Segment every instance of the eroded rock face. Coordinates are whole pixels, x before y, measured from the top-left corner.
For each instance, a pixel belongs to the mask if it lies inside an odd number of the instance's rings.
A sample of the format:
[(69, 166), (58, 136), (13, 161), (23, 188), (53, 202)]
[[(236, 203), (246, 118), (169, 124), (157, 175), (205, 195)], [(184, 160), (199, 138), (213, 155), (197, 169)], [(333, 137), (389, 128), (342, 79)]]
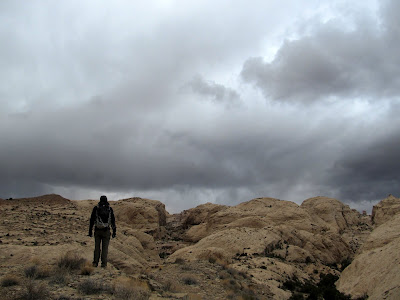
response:
[[(389, 220), (374, 229), (362, 247), (352, 263), (343, 271), (337, 284), (338, 289), (346, 294), (350, 294), (355, 298), (367, 295), (369, 300), (391, 299), (395, 300), (399, 299), (400, 289), (400, 214), (396, 214), (395, 216), (391, 216)], [(391, 202), (396, 199), (389, 199), (389, 202), (385, 198), (383, 205)], [(384, 218), (384, 213), (378, 218), (381, 222)]]
[(194, 208), (184, 211), (181, 213), (182, 217), (182, 223), (183, 227), (187, 228), (194, 225), (198, 225), (202, 223), (206, 222), (209, 220), (210, 216), (220, 211), (228, 208), (228, 206), (215, 204), (211, 203), (205, 203)]
[(165, 226), (168, 213), (167, 213), (165, 209), (165, 205), (159, 201), (139, 198), (131, 198), (117, 201), (112, 204), (116, 218), (118, 219), (118, 222), (123, 222), (132, 227), (136, 229), (140, 229), (144, 231), (150, 232), (154, 232), (160, 229), (161, 226)]
[(300, 207), (308, 212), (313, 222), (321, 226), (322, 227), (326, 227), (327, 230), (332, 230), (340, 233), (350, 228), (359, 224), (360, 220), (360, 214), (356, 210), (350, 209), (350, 207), (335, 199), (326, 197), (316, 197), (305, 200)]
[(394, 195), (389, 195), (388, 197), (373, 207), (372, 214), (372, 220), (374, 224), (378, 225), (382, 224), (392, 218), (392, 217), (400, 212), (400, 199), (393, 196)]
[[(300, 206), (293, 202), (270, 198), (259, 198), (231, 207), (218, 208), (210, 205), (201, 207), (198, 220), (186, 233), (187, 238), (198, 243), (192, 246), (179, 250), (172, 255), (171, 259), (181, 256), (189, 260), (210, 256), (214, 252), (219, 257), (228, 260), (240, 253), (277, 256), (293, 262), (320, 261), (327, 263), (338, 263), (354, 255), (354, 250), (340, 234), (351, 227), (357, 226), (360, 221), (360, 214), (337, 200), (321, 197), (311, 199), (305, 201), (304, 206)], [(209, 207), (210, 211), (205, 210)]]

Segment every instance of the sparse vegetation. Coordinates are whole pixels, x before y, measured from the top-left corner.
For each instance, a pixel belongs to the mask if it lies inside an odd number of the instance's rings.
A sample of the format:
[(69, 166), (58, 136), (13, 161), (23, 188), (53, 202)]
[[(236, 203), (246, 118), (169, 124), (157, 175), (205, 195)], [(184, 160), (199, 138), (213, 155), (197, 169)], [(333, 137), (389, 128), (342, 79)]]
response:
[(94, 272), (94, 267), (87, 261), (86, 260), (85, 264), (81, 265), (80, 274), (83, 275), (88, 275), (92, 274), (93, 270)]
[(274, 252), (274, 250), (279, 250), (283, 249), (283, 245), (281, 241), (280, 241), (276, 243), (272, 243), (268, 245), (267, 246), (264, 250), (264, 253), (263, 253), (265, 257), (273, 258), (282, 259), (282, 257)]
[(31, 265), (33, 266), (29, 266), (24, 269), (24, 273), (27, 278), (36, 278), (38, 271), (38, 267), (35, 265)]
[(34, 279), (41, 279), (45, 278), (50, 277), (50, 269), (46, 267), (36, 265), (33, 265), (29, 266), (24, 269), (24, 273), (27, 278)]
[(28, 280), (25, 285), (25, 291), (23, 291), (18, 299), (23, 300), (43, 300), (48, 299), (50, 298), (50, 294), (47, 287), (44, 283), (38, 284), (34, 281), (32, 280)]
[(348, 266), (352, 263), (352, 259), (351, 258), (347, 258), (343, 260), (340, 264), (340, 271), (342, 271)]
[(19, 284), (19, 280), (17, 276), (13, 274), (8, 274), (4, 276), (3, 276), (0, 282), (0, 285), (3, 287), (8, 287), (12, 286), (17, 285)]
[(50, 283), (57, 284), (66, 284), (68, 281), (68, 272), (65, 270), (60, 269), (59, 271), (54, 273), (50, 280)]
[(81, 294), (89, 295), (103, 293), (110, 293), (112, 292), (110, 286), (107, 285), (102, 282), (93, 280), (94, 279), (87, 279), (79, 284), (78, 287), (79, 292), (83, 293)]
[(176, 258), (175, 263), (176, 264), (185, 264), (185, 260), (181, 258)]
[(191, 276), (187, 276), (182, 279), (182, 280), (184, 284), (189, 285), (196, 285), (198, 283), (197, 279)]
[(128, 286), (119, 284), (114, 287), (113, 295), (118, 299), (125, 300), (145, 300), (149, 299), (150, 295), (150, 293), (144, 289), (140, 287), (136, 286)]
[(208, 261), (213, 264), (216, 263), (217, 259), (214, 257), (209, 257)]
[(302, 282), (295, 276), (288, 280), (283, 283), (281, 287), (292, 292), (291, 300), (305, 299), (304, 297), (307, 296), (306, 299), (328, 299), (343, 300), (348, 300), (352, 298), (339, 292), (336, 288), (335, 283), (338, 279), (338, 277), (332, 274), (320, 274), (320, 280), (318, 284), (313, 283), (309, 281)]
[(75, 270), (79, 270), (83, 264), (85, 264), (86, 261), (87, 260), (74, 253), (69, 252), (64, 255), (65, 256), (60, 257), (57, 263), (57, 266), (61, 269), (65, 269), (70, 271)]
[(169, 280), (167, 280), (163, 285), (163, 290), (169, 292), (178, 292), (179, 290), (179, 289), (175, 281)]
[(40, 279), (47, 278), (51, 276), (51, 271), (49, 267), (47, 266), (42, 266), (38, 265), (34, 264), (36, 265), (32, 265), (25, 268), (24, 271), (25, 276), (30, 279)]

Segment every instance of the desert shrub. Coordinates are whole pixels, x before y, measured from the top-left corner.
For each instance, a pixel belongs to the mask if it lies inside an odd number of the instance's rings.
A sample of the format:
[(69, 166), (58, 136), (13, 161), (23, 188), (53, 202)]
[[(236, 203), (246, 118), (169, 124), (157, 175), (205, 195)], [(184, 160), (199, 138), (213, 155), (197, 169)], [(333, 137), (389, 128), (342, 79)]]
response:
[(250, 290), (241, 291), (239, 290), (232, 290), (228, 292), (227, 299), (238, 300), (258, 300), (260, 299), (256, 294), (254, 291)]
[(50, 281), (50, 283), (57, 284), (66, 284), (68, 281), (68, 274), (66, 270), (59, 270), (59, 271), (54, 273), (51, 278)]
[(213, 264), (216, 263), (217, 259), (214, 257), (209, 257), (208, 261)]
[(94, 267), (88, 262), (84, 263), (86, 264), (81, 265), (80, 272), (81, 275), (89, 275), (94, 271)]
[(38, 266), (36, 265), (31, 265), (33, 266), (29, 266), (24, 269), (24, 273), (26, 277), (31, 278), (36, 278), (38, 273)]
[(184, 265), (181, 265), (181, 269), (185, 271), (192, 271), (193, 270), (192, 266), (186, 264), (182, 264)]
[(74, 253), (69, 252), (64, 255), (65, 256), (60, 257), (57, 263), (57, 265), (60, 269), (75, 270), (79, 270), (81, 267), (86, 261), (87, 260)]
[(223, 270), (219, 272), (218, 275), (220, 279), (226, 279), (230, 277), (230, 275), (227, 271)]
[(248, 289), (243, 291), (240, 294), (241, 298), (244, 300), (258, 300), (258, 298), (254, 291)]
[(177, 285), (175, 281), (171, 280), (167, 280), (167, 281), (163, 283), (163, 289), (164, 291), (173, 292), (179, 292), (179, 290), (180, 290), (178, 285)]
[(228, 268), (225, 268), (228, 274), (232, 275), (234, 278), (238, 273), (239, 272), (235, 269), (227, 267)]
[(149, 299), (150, 295), (150, 293), (144, 289), (140, 287), (135, 286), (117, 285), (114, 288), (113, 294), (116, 299), (127, 300), (145, 300)]
[(176, 258), (175, 263), (176, 264), (185, 264), (185, 260), (181, 258)]
[(348, 266), (352, 263), (352, 262), (351, 258), (347, 258), (343, 260), (340, 264), (340, 271), (342, 271)]
[(292, 292), (291, 300), (303, 299), (306, 294), (308, 299), (324, 299), (347, 300), (352, 298), (339, 292), (336, 288), (335, 283), (339, 277), (331, 274), (320, 274), (320, 280), (318, 284), (313, 283), (309, 281), (301, 282), (295, 277), (288, 280), (282, 284), (281, 288), (288, 290)]
[(187, 276), (182, 279), (182, 280), (184, 284), (189, 285), (194, 285), (198, 283), (196, 279), (195, 278), (190, 276)]
[(338, 279), (338, 276), (330, 274), (322, 274), (320, 277), (320, 281), (318, 285), (319, 288), (321, 293), (322, 294), (324, 299), (329, 299), (342, 300), (350, 299), (350, 297), (343, 294), (339, 292), (336, 288), (335, 283)]
[(215, 251), (217, 252), (207, 251), (209, 252), (202, 253), (199, 258), (200, 258), (209, 262), (213, 264), (215, 263), (220, 265), (223, 266), (228, 264), (229, 263), (228, 260), (230, 259), (225, 258), (224, 254), (220, 252)]
[(107, 285), (99, 281), (91, 280), (93, 279), (89, 279), (82, 282), (78, 285), (78, 290), (82, 293), (88, 295), (97, 294), (105, 292), (109, 293), (110, 291), (111, 293), (111, 288)]
[(33, 265), (29, 266), (24, 269), (24, 273), (27, 278), (34, 279), (40, 279), (47, 278), (51, 276), (51, 272), (49, 268), (45, 266), (44, 266)]
[[(303, 294), (295, 292), (295, 294), (294, 292), (288, 300), (304, 300), (304, 298)], [(315, 299), (313, 298), (309, 298), (311, 297), (307, 298), (308, 299)]]
[(0, 285), (3, 287), (7, 287), (17, 285), (19, 284), (19, 280), (18, 277), (12, 274), (8, 274), (4, 276), (3, 276), (1, 280)]
[(46, 285), (42, 283), (43, 284), (37, 284), (37, 282), (30, 280), (26, 283), (25, 287), (25, 291), (23, 291), (18, 299), (25, 300), (43, 300), (48, 299), (50, 298), (50, 294)]
[(280, 287), (285, 290), (294, 291), (302, 286), (302, 284), (298, 279), (297, 277), (293, 277), (292, 279), (288, 279), (287, 281), (283, 282), (282, 286)]

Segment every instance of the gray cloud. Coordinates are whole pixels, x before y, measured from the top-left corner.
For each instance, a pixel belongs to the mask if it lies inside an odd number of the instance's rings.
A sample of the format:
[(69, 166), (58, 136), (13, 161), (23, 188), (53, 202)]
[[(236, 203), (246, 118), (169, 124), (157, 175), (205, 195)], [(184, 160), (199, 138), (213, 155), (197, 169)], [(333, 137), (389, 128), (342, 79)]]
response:
[(244, 65), (241, 73), (244, 80), (254, 84), (261, 89), (266, 97), (284, 101), (298, 101), (311, 102), (330, 97), (343, 98), (350, 98), (359, 97), (368, 99), (396, 97), (400, 94), (400, 70), (394, 66), (400, 64), (399, 47), (399, 4), (395, 1), (384, 1), (381, 11), (381, 26), (379, 27), (372, 21), (365, 18), (356, 21), (354, 30), (344, 30), (341, 23), (333, 19), (315, 28), (311, 34), (294, 40), (285, 41), (271, 62), (264, 62), (260, 56), (248, 59)]
[(191, 81), (187, 83), (187, 86), (191, 88), (193, 92), (197, 93), (211, 99), (212, 100), (217, 102), (234, 103), (239, 103), (240, 97), (238, 93), (234, 89), (228, 88), (220, 84), (218, 84), (212, 81), (208, 81), (204, 80), (204, 78), (197, 74)]
[(350, 151), (341, 157), (335, 164), (331, 171), (332, 176), (331, 180), (336, 183), (339, 197), (346, 199), (352, 199), (357, 198), (367, 200), (372, 200), (379, 199), (390, 193), (397, 194), (400, 192), (400, 176), (397, 171), (400, 166), (400, 154), (398, 154), (400, 133), (398, 132), (388, 132), (387, 135), (380, 136), (375, 140), (369, 140), (363, 143), (359, 143)]
[[(7, 46), (0, 48), (0, 171), (0, 198), (31, 196), (52, 192), (71, 198), (84, 199), (107, 193), (112, 198), (138, 196), (162, 200), (172, 212), (209, 201), (231, 204), (262, 196), (270, 196), (300, 202), (308, 197), (322, 195), (342, 197), (348, 201), (377, 200), (383, 192), (396, 194), (395, 176), (389, 160), (381, 158), (367, 168), (363, 163), (374, 158), (379, 145), (393, 153), (392, 159), (396, 158), (389, 136), (397, 137), (397, 124), (389, 121), (395, 115), (393, 98), (398, 93), (396, 61), (396, 21), (393, 4), (382, 10), (382, 27), (378, 30), (372, 25), (350, 31), (328, 24), (314, 25), (311, 36), (284, 43), (275, 60), (268, 64), (259, 59), (251, 59), (246, 62), (241, 74), (247, 81), (255, 83), (264, 93), (277, 98), (295, 100), (289, 103), (269, 103), (247, 84), (243, 85), (237, 73), (246, 59), (264, 47), (263, 43), (280, 30), (280, 22), (288, 22), (298, 16), (296, 12), (302, 5), (282, 0), (279, 5), (242, 1), (228, 7), (224, 2), (181, 5), (179, 10), (163, 7), (153, 8), (135, 3), (124, 6), (111, 5), (92, 10), (93, 3), (65, 1), (57, 4), (40, 5), (31, 2), (22, 8), (12, 2), (1, 2), (0, 17), (4, 27), (0, 28), (0, 38), (7, 41)], [(298, 100), (323, 98), (334, 95), (339, 100), (326, 107), (315, 101), (306, 107), (293, 102)], [(379, 100), (367, 102), (347, 101), (350, 95)], [(367, 189), (369, 183), (373, 183), (373, 192)], [(310, 1), (312, 9), (318, 1)]]

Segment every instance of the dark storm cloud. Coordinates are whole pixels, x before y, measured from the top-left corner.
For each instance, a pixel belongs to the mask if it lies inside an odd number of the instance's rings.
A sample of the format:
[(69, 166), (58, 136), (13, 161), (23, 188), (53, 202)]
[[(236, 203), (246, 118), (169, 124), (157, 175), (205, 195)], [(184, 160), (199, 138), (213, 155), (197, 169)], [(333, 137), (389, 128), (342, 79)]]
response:
[(396, 1), (383, 1), (380, 18), (382, 22), (380, 26), (364, 17), (357, 21), (353, 30), (345, 30), (337, 25), (335, 19), (316, 27), (311, 34), (294, 40), (286, 40), (280, 48), (272, 62), (266, 62), (260, 57), (249, 58), (243, 66), (242, 75), (245, 81), (253, 83), (262, 90), (266, 97), (284, 101), (298, 101), (311, 102), (332, 96), (340, 98), (353, 97), (358, 97), (370, 99), (399, 96), (400, 90), (400, 69), (396, 67), (400, 64), (399, 48), (400, 32), (400, 4)]
[[(363, 104), (347, 106), (345, 101), (331, 104), (327, 109), (316, 102), (306, 108), (292, 103), (267, 104), (251, 86), (241, 84), (232, 69), (240, 70), (242, 63), (253, 53), (258, 53), (270, 30), (279, 27), (280, 18), (290, 20), (298, 6), (293, 8), (293, 1), (280, 1), (279, 5), (270, 7), (262, 2), (237, 1), (235, 6), (222, 2), (191, 8), (195, 2), (176, 10), (151, 9), (134, 1), (134, 5), (101, 7), (94, 12), (90, 2), (66, 2), (62, 5), (44, 6), (30, 2), (24, 9), (11, 5), (0, 10), (0, 16), (8, 26), (0, 28), (0, 38), (9, 42), (0, 49), (0, 170), (0, 197), (30, 196), (57, 191), (67, 197), (86, 198), (101, 192), (114, 193), (115, 197), (136, 195), (161, 200), (176, 211), (209, 201), (231, 204), (262, 196), (269, 196), (298, 201), (315, 195), (341, 196), (358, 202), (360, 192), (350, 195), (363, 180), (371, 182), (380, 165), (390, 167), (381, 159), (372, 172), (364, 169), (359, 177), (360, 164), (372, 155), (361, 146), (355, 147), (353, 141), (361, 136), (366, 137), (362, 145), (373, 146), (377, 137), (386, 142), (387, 131), (380, 131), (371, 136), (370, 129), (377, 124), (391, 128), (393, 136), (397, 136), (394, 124), (382, 120), (388, 117), (388, 112)], [(247, 61), (241, 75), (262, 89), (264, 93), (283, 99), (314, 99), (329, 96), (394, 96), (398, 91), (398, 69), (391, 64), (399, 61), (395, 50), (397, 18), (390, 15), (395, 8), (388, 6), (383, 12), (382, 27), (378, 30), (371, 26), (349, 32), (328, 24), (313, 30), (313, 35), (284, 44), (276, 59), (269, 65), (256, 58)], [(275, 12), (266, 18), (267, 11)], [(364, 112), (374, 119), (365, 118)]]
[(330, 171), (332, 175), (331, 180), (337, 187), (339, 196), (343, 199), (353, 199), (355, 198), (369, 200), (380, 199), (391, 193), (395, 195), (400, 195), (400, 175), (398, 171), (400, 167), (400, 155), (399, 151), (400, 143), (400, 132), (390, 132), (386, 135), (380, 136), (375, 140), (369, 140), (363, 143), (358, 142), (356, 146), (335, 163), (334, 167)]

